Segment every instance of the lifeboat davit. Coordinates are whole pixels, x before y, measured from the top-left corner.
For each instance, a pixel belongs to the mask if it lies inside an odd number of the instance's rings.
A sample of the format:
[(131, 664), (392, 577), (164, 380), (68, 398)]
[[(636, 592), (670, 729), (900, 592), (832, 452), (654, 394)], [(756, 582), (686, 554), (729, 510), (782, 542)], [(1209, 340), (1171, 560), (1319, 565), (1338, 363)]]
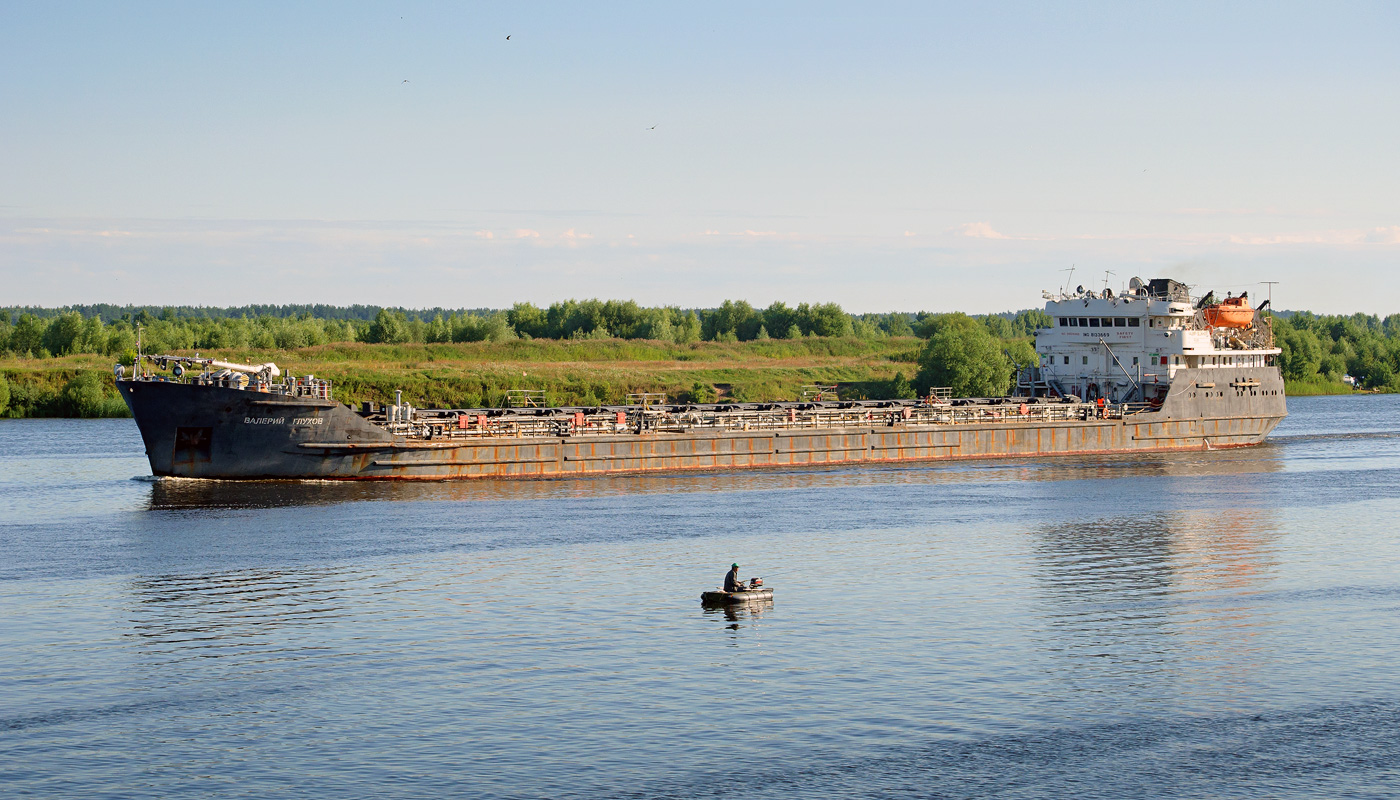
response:
[(1207, 324), (1213, 327), (1224, 328), (1248, 328), (1253, 322), (1255, 311), (1244, 296), (1224, 300), (1203, 309), (1204, 318)]

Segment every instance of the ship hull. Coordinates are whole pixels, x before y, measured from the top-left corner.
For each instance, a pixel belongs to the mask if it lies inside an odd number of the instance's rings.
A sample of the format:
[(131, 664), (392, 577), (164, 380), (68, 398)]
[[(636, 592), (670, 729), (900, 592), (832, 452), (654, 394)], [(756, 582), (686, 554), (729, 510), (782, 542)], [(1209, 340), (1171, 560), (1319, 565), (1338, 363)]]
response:
[(879, 464), (964, 459), (1159, 452), (1243, 447), (1259, 444), (1286, 415), (1283, 385), (1275, 367), (1233, 371), (1225, 380), (1220, 370), (1181, 370), (1174, 378), (1170, 395), (1159, 409), (1104, 420), (1087, 404), (1082, 419), (1047, 421), (1023, 419), (1010, 406), (989, 412), (986, 421), (954, 424), (892, 424), (786, 430), (661, 432), (433, 441), (392, 436), (339, 403), (305, 398), (287, 398), (236, 389), (157, 381), (118, 381), (118, 386), (140, 428), (154, 475), (220, 479), (435, 480), (563, 478), (615, 474)]

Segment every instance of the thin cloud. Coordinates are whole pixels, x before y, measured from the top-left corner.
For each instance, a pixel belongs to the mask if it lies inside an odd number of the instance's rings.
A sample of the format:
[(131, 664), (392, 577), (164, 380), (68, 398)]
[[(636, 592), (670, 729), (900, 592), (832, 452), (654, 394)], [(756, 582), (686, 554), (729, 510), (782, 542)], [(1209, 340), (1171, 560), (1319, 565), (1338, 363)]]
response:
[(1400, 244), (1400, 226), (1383, 226), (1370, 229), (1337, 229), (1270, 235), (1232, 235), (1227, 239), (1231, 244), (1260, 245), (1322, 244), (1327, 245), (1380, 244)]
[(962, 236), (973, 238), (996, 239), (1008, 239), (1012, 238), (995, 230), (988, 222), (972, 222), (961, 225), (959, 230)]
[(1387, 226), (1376, 228), (1364, 236), (1364, 241), (1368, 243), (1395, 244), (1400, 244), (1400, 226)]

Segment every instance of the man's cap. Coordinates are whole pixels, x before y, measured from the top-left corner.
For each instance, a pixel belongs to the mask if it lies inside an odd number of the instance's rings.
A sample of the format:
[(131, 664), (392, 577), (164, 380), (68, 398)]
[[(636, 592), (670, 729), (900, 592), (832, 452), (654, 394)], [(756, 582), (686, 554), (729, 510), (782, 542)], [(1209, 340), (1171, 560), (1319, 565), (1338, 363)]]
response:
[(730, 566), (733, 568), (736, 568), (740, 566), (738, 563), (734, 563)]

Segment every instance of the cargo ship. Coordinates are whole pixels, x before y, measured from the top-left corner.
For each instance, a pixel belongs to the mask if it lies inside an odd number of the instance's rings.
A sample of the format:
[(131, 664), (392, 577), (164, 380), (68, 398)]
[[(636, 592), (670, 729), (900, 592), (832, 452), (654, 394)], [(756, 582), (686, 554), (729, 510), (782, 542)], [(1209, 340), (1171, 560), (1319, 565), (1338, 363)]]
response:
[(1216, 449), (1257, 445), (1286, 416), (1286, 400), (1268, 317), (1240, 298), (1194, 300), (1187, 286), (1171, 279), (1133, 280), (1123, 291), (1078, 289), (1044, 293), (1051, 324), (1035, 333), (1040, 365), (1020, 370), (1009, 397), (954, 398), (944, 389), (916, 399), (844, 400), (826, 390), (789, 402), (690, 404), (642, 394), (624, 405), (544, 407), (526, 393), (510, 408), (423, 409), (404, 403), (346, 405), (335, 400), (332, 382), (312, 376), (285, 376), (275, 364), (246, 365), (196, 356), (141, 355), (130, 376), (118, 365), (116, 385), (136, 419), (154, 475), (212, 479), (431, 480), (565, 478), (613, 474), (900, 463), (952, 459), (1026, 457)]

